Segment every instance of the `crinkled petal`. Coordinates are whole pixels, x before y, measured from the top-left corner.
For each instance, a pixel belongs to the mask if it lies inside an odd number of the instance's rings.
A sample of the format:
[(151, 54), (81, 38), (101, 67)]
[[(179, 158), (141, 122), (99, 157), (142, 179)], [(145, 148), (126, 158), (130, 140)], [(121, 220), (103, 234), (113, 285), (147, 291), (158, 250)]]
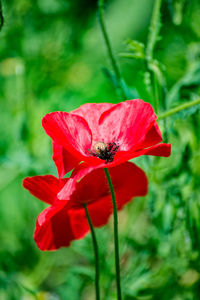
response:
[(58, 192), (60, 191), (67, 181), (69, 179), (66, 179), (60, 180), (55, 177), (51, 175), (43, 175), (45, 176), (40, 176), (26, 177), (23, 181), (23, 187), (28, 190), (31, 194), (43, 201), (49, 204), (53, 203), (56, 197)]
[(147, 103), (140, 99), (136, 99), (134, 100), (129, 100), (120, 103), (112, 107), (108, 110), (103, 113), (100, 118), (99, 123), (101, 135), (104, 139), (105, 142), (115, 142), (119, 143), (120, 151), (129, 151), (133, 146), (136, 147), (144, 140), (148, 132), (154, 124), (156, 119), (157, 118), (151, 105)]
[(115, 104), (107, 103), (87, 103), (81, 106), (77, 109), (71, 112), (73, 114), (78, 115), (85, 119), (87, 122), (92, 132), (93, 137), (93, 141), (94, 143), (102, 139), (99, 129), (99, 119), (103, 112), (104, 112), (114, 106), (115, 106)]
[(91, 147), (92, 138), (92, 134), (90, 130), (86, 121), (82, 117), (64, 112), (55, 112), (46, 115), (42, 120), (42, 124), (47, 134), (55, 141), (62, 146), (80, 161), (83, 160), (84, 156), (87, 156), (88, 151)]
[(62, 146), (56, 142), (54, 140), (53, 143), (53, 159), (57, 168), (58, 174), (61, 179), (66, 173), (67, 173), (79, 164), (79, 160), (75, 157)]

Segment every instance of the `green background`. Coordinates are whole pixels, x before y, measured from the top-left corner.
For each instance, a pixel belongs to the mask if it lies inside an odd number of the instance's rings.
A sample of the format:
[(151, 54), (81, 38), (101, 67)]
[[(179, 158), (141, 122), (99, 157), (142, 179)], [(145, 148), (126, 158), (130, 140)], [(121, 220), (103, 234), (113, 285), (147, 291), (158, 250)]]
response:
[[(90, 234), (81, 241), (74, 241), (70, 247), (54, 252), (41, 252), (34, 243), (33, 235), (36, 218), (45, 206), (22, 188), (22, 179), (27, 176), (57, 173), (51, 157), (52, 153), (50, 139), (45, 133), (41, 125), (41, 119), (46, 113), (59, 110), (70, 111), (87, 102), (120, 102), (120, 97), (116, 87), (116, 79), (106, 49), (97, 14), (97, 2), (93, 0), (4, 0), (2, 4), (4, 19), (4, 25), (0, 34), (0, 211), (0, 299), (5, 300), (48, 300), (66, 299), (73, 300), (94, 300), (94, 261)], [(138, 198), (131, 202), (119, 215), (123, 300), (137, 299), (188, 300), (200, 299), (200, 122), (199, 106), (196, 106), (158, 122), (165, 139), (172, 144), (172, 154), (170, 158), (139, 158), (133, 161), (144, 169), (149, 179), (149, 192), (145, 198)], [(154, 105), (156, 96), (158, 105), (158, 115), (170, 108), (200, 98), (200, 1), (174, 0), (162, 1), (160, 16), (161, 27), (157, 22), (150, 32), (156, 33), (159, 28), (153, 53), (152, 69), (146, 66), (145, 46), (135, 44), (137, 49), (132, 49), (130, 40), (136, 40), (145, 45), (150, 42), (149, 30), (153, 8), (157, 0), (114, 0), (106, 2), (104, 16), (113, 51), (121, 71), (123, 88), (126, 92), (126, 99), (138, 97)], [(100, 248), (101, 262), (101, 284), (102, 300), (116, 300), (112, 223), (112, 218), (107, 226), (96, 230)]]

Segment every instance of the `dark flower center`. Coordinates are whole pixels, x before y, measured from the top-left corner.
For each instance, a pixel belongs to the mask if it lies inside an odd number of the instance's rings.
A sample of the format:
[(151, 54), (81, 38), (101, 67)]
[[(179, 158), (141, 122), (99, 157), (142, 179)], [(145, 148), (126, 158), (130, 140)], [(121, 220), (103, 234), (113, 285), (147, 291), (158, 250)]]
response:
[(119, 146), (116, 142), (108, 143), (107, 143), (100, 141), (101, 142), (97, 142), (94, 146), (94, 150), (92, 150), (90, 151), (90, 155), (97, 157), (105, 161), (105, 163), (108, 163), (113, 161), (115, 155), (119, 148)]

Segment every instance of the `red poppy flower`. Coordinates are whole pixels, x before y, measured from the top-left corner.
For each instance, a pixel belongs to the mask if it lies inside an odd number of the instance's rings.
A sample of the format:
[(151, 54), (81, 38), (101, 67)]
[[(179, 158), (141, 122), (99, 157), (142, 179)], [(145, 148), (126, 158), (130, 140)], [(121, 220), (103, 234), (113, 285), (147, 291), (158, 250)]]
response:
[[(47, 208), (38, 216), (35, 229), (34, 238), (38, 246), (42, 250), (54, 250), (62, 247), (66, 247), (70, 245), (71, 241), (82, 238), (88, 233), (89, 228), (83, 204), (86, 203), (94, 227), (100, 227), (106, 224), (112, 212), (112, 202), (109, 188), (104, 171), (103, 169), (98, 169), (88, 173), (81, 181), (76, 181), (72, 178), (58, 179), (52, 175), (28, 177), (24, 179), (23, 186), (33, 195), (43, 201), (51, 205)], [(115, 190), (118, 211), (134, 197), (147, 195), (147, 180), (145, 174), (142, 170), (132, 163), (127, 162), (110, 169), (110, 174)], [(65, 200), (59, 200), (59, 196), (65, 184)]]
[(171, 144), (161, 143), (162, 139), (161, 133), (156, 122), (157, 118), (151, 105), (139, 99), (124, 101), (118, 104), (102, 103), (99, 104), (93, 103), (86, 104), (75, 110), (69, 113), (65, 112), (54, 112), (46, 115), (42, 120), (42, 124), (46, 132), (53, 139), (53, 158), (57, 167), (59, 176), (62, 177), (69, 171), (80, 164), (80, 162), (85, 162), (84, 167), (103, 168), (107, 168), (115, 166), (133, 158), (143, 155), (169, 156), (171, 151)]

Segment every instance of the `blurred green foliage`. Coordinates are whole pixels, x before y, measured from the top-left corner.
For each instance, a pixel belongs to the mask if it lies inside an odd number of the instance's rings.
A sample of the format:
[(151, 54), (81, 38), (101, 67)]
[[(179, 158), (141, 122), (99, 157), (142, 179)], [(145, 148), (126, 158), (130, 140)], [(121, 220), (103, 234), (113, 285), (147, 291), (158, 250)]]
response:
[[(97, 2), (92, 0), (4, 0), (2, 4), (4, 19), (4, 24), (0, 36), (0, 109), (1, 113), (0, 140), (0, 191), (1, 195), (0, 212), (0, 300), (55, 300), (59, 299), (80, 300), (94, 300), (94, 276), (93, 255), (90, 235), (80, 241), (73, 242), (71, 247), (54, 252), (42, 252), (38, 250), (32, 238), (36, 216), (46, 206), (23, 190), (21, 185), (23, 177), (38, 174), (57, 174), (51, 158), (51, 144), (41, 125), (41, 117), (50, 111), (61, 110), (69, 111), (86, 102), (120, 102), (119, 96), (116, 92), (116, 79), (109, 61), (97, 17)], [(158, 122), (166, 140), (172, 144), (172, 154), (170, 158), (140, 158), (133, 160), (146, 171), (149, 179), (149, 192), (146, 198), (137, 198), (119, 214), (120, 224), (120, 248), (122, 272), (123, 300), (139, 299), (144, 300), (195, 300), (200, 298), (200, 148), (200, 120), (199, 107), (196, 106)], [(200, 98), (200, 2), (196, 0), (162, 0), (153, 24), (151, 21), (152, 11), (157, 0), (114, 0), (106, 2), (105, 21), (115, 55), (121, 70), (123, 86), (129, 99), (136, 95), (157, 107), (158, 114), (179, 104)], [(114, 258), (112, 237), (112, 221), (107, 227), (96, 230), (100, 246), (102, 270), (101, 274), (102, 300), (116, 300), (114, 273)]]

